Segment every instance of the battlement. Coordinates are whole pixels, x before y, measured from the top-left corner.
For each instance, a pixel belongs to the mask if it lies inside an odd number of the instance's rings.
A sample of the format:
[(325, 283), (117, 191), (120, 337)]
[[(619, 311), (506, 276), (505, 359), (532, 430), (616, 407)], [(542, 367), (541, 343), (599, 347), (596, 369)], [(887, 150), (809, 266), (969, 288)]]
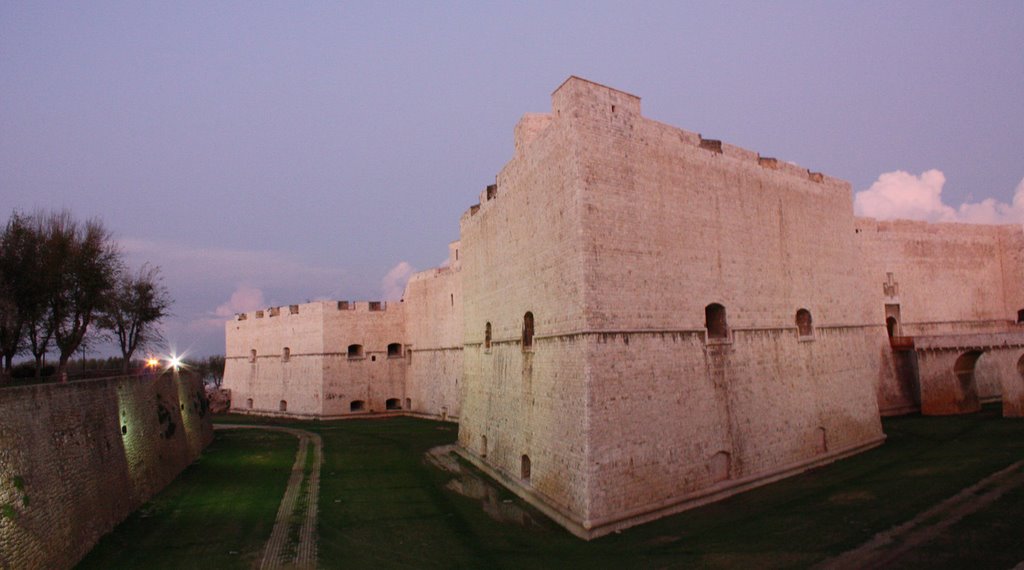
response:
[(284, 318), (315, 313), (322, 314), (328, 310), (341, 311), (350, 311), (362, 313), (369, 312), (386, 312), (392, 303), (381, 301), (365, 301), (355, 302), (347, 301), (317, 301), (309, 303), (280, 306), (275, 306), (249, 312), (237, 313), (234, 318), (235, 322), (265, 319)]
[[(488, 209), (499, 201), (502, 195), (502, 180), (508, 170), (524, 159), (533, 143), (543, 137), (545, 132), (554, 127), (570, 128), (581, 121), (589, 121), (605, 128), (609, 125), (627, 137), (635, 137), (638, 143), (655, 144), (662, 138), (666, 145), (682, 143), (696, 147), (714, 156), (754, 165), (771, 172), (770, 176), (784, 176), (845, 192), (849, 192), (849, 184), (844, 181), (775, 157), (762, 156), (757, 152), (733, 145), (718, 139), (706, 138), (700, 134), (645, 118), (641, 114), (640, 97), (576, 76), (570, 76), (552, 94), (552, 113), (525, 113), (514, 128), (514, 157), (496, 177), (495, 183), (487, 185), (479, 195), (479, 201), (464, 212), (461, 220), (465, 221)], [(648, 129), (653, 131), (654, 137), (639, 134)]]

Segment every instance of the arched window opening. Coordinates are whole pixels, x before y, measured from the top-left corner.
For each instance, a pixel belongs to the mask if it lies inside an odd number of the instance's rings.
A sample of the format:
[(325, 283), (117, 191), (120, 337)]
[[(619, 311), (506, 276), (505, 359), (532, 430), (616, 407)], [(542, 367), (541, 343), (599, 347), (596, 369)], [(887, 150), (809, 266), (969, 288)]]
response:
[(492, 331), (492, 326), (490, 322), (487, 322), (485, 326), (485, 330), (484, 349), (491, 349)]
[(729, 453), (724, 451), (720, 451), (711, 457), (708, 466), (709, 476), (712, 482), (717, 482), (725, 480), (729, 478), (731, 466), (731, 457)]
[(885, 311), (887, 331), (890, 338), (902, 336), (902, 333), (900, 325), (900, 305), (888, 303), (884, 307)]
[(287, 404), (286, 400), (281, 400), (279, 404), (279, 411), (283, 411), (281, 412), (287, 411)]
[(365, 408), (365, 402), (361, 400), (355, 400), (350, 402), (350, 411), (354, 412), (359, 411), (363, 411)]
[(287, 363), (290, 359), (290, 348), (288, 347), (284, 347), (282, 353), (282, 361)]
[(521, 455), (521, 478), (526, 481), (529, 481), (531, 476), (531, 461), (528, 455)]
[(256, 349), (251, 349), (250, 351), (249, 362), (252, 363), (256, 362), (257, 354), (257, 353)]
[(705, 310), (707, 334), (709, 339), (726, 339), (728, 336), (728, 331), (725, 306), (717, 303), (713, 303), (706, 306)]
[(1017, 315), (1017, 323), (1024, 323), (1024, 309), (1019, 309)]
[(488, 443), (486, 435), (481, 435), (481, 448), (480, 457), (487, 457), (488, 447)]
[(353, 344), (348, 346), (347, 351), (347, 356), (349, 359), (364, 358), (364, 353), (363, 346), (359, 344)]
[(1024, 355), (1022, 355), (1022, 357), (1018, 360), (1017, 365), (1017, 369), (1018, 373), (1020, 376), (1022, 381), (1024, 381)]
[(401, 408), (400, 400), (397, 398), (391, 398), (386, 400), (386, 410), (400, 410)]
[(525, 313), (523, 321), (522, 344), (523, 350), (529, 350), (533, 347), (534, 329), (534, 315), (529, 311)]
[(895, 318), (890, 316), (886, 320), (886, 326), (888, 335), (890, 339), (894, 337), (898, 331), (898, 323)]
[(249, 409), (253, 409), (253, 400), (252, 398), (248, 398), (247, 401), (247, 408)]
[(808, 337), (813, 335), (813, 323), (812, 316), (809, 310), (802, 308), (796, 312), (796, 323), (799, 336), (804, 337)]
[(975, 368), (977, 361), (983, 353), (979, 351), (973, 351), (962, 354), (954, 364), (954, 372), (962, 386), (969, 386), (973, 383), (974, 379)]
[(402, 345), (399, 343), (392, 343), (387, 345), (387, 354), (388, 358), (400, 358), (402, 355)]

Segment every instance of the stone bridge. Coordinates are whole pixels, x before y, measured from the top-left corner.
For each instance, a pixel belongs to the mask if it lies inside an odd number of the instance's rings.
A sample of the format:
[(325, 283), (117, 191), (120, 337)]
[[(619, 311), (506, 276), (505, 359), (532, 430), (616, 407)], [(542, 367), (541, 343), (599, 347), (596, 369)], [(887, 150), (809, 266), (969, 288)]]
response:
[(1004, 417), (1024, 417), (1024, 331), (1009, 332), (915, 336), (912, 341), (917, 357), (920, 383), (921, 413), (925, 415), (941, 415), (969, 413), (979, 410), (981, 405), (976, 372), (983, 369), (985, 373), (998, 379), (1002, 400)]

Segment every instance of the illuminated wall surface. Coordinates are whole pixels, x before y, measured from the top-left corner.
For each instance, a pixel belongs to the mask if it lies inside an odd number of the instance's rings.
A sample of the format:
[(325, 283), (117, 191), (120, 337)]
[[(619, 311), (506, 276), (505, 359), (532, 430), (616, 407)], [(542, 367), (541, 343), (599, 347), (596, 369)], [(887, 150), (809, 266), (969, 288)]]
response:
[(171, 481), (202, 452), (212, 439), (211, 417), (199, 380), (165, 375), (154, 378), (123, 378), (0, 389), (0, 568), (70, 568), (82, 558), (100, 538)]

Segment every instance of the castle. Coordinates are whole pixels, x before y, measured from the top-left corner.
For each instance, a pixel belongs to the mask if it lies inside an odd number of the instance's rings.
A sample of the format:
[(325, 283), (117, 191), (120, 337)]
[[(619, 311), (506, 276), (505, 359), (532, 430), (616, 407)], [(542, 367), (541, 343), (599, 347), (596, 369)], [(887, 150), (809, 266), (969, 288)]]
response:
[(551, 113), (525, 115), (515, 129), (515, 154), (460, 220), (460, 240), (450, 245), (448, 266), (416, 274), (398, 303), (315, 302), (240, 314), (226, 325), (227, 357), (224, 386), (231, 390), (233, 411), (323, 419), (373, 414), (415, 414), (459, 421), (459, 453), (580, 537), (590, 538), (728, 496), (879, 445), (885, 440), (879, 416), (920, 410), (924, 414), (967, 413), (989, 400), (1001, 400), (1005, 416), (1024, 415), (1024, 234), (1020, 226), (980, 226), (855, 218), (849, 183), (645, 118), (638, 97), (572, 76), (553, 93)]

